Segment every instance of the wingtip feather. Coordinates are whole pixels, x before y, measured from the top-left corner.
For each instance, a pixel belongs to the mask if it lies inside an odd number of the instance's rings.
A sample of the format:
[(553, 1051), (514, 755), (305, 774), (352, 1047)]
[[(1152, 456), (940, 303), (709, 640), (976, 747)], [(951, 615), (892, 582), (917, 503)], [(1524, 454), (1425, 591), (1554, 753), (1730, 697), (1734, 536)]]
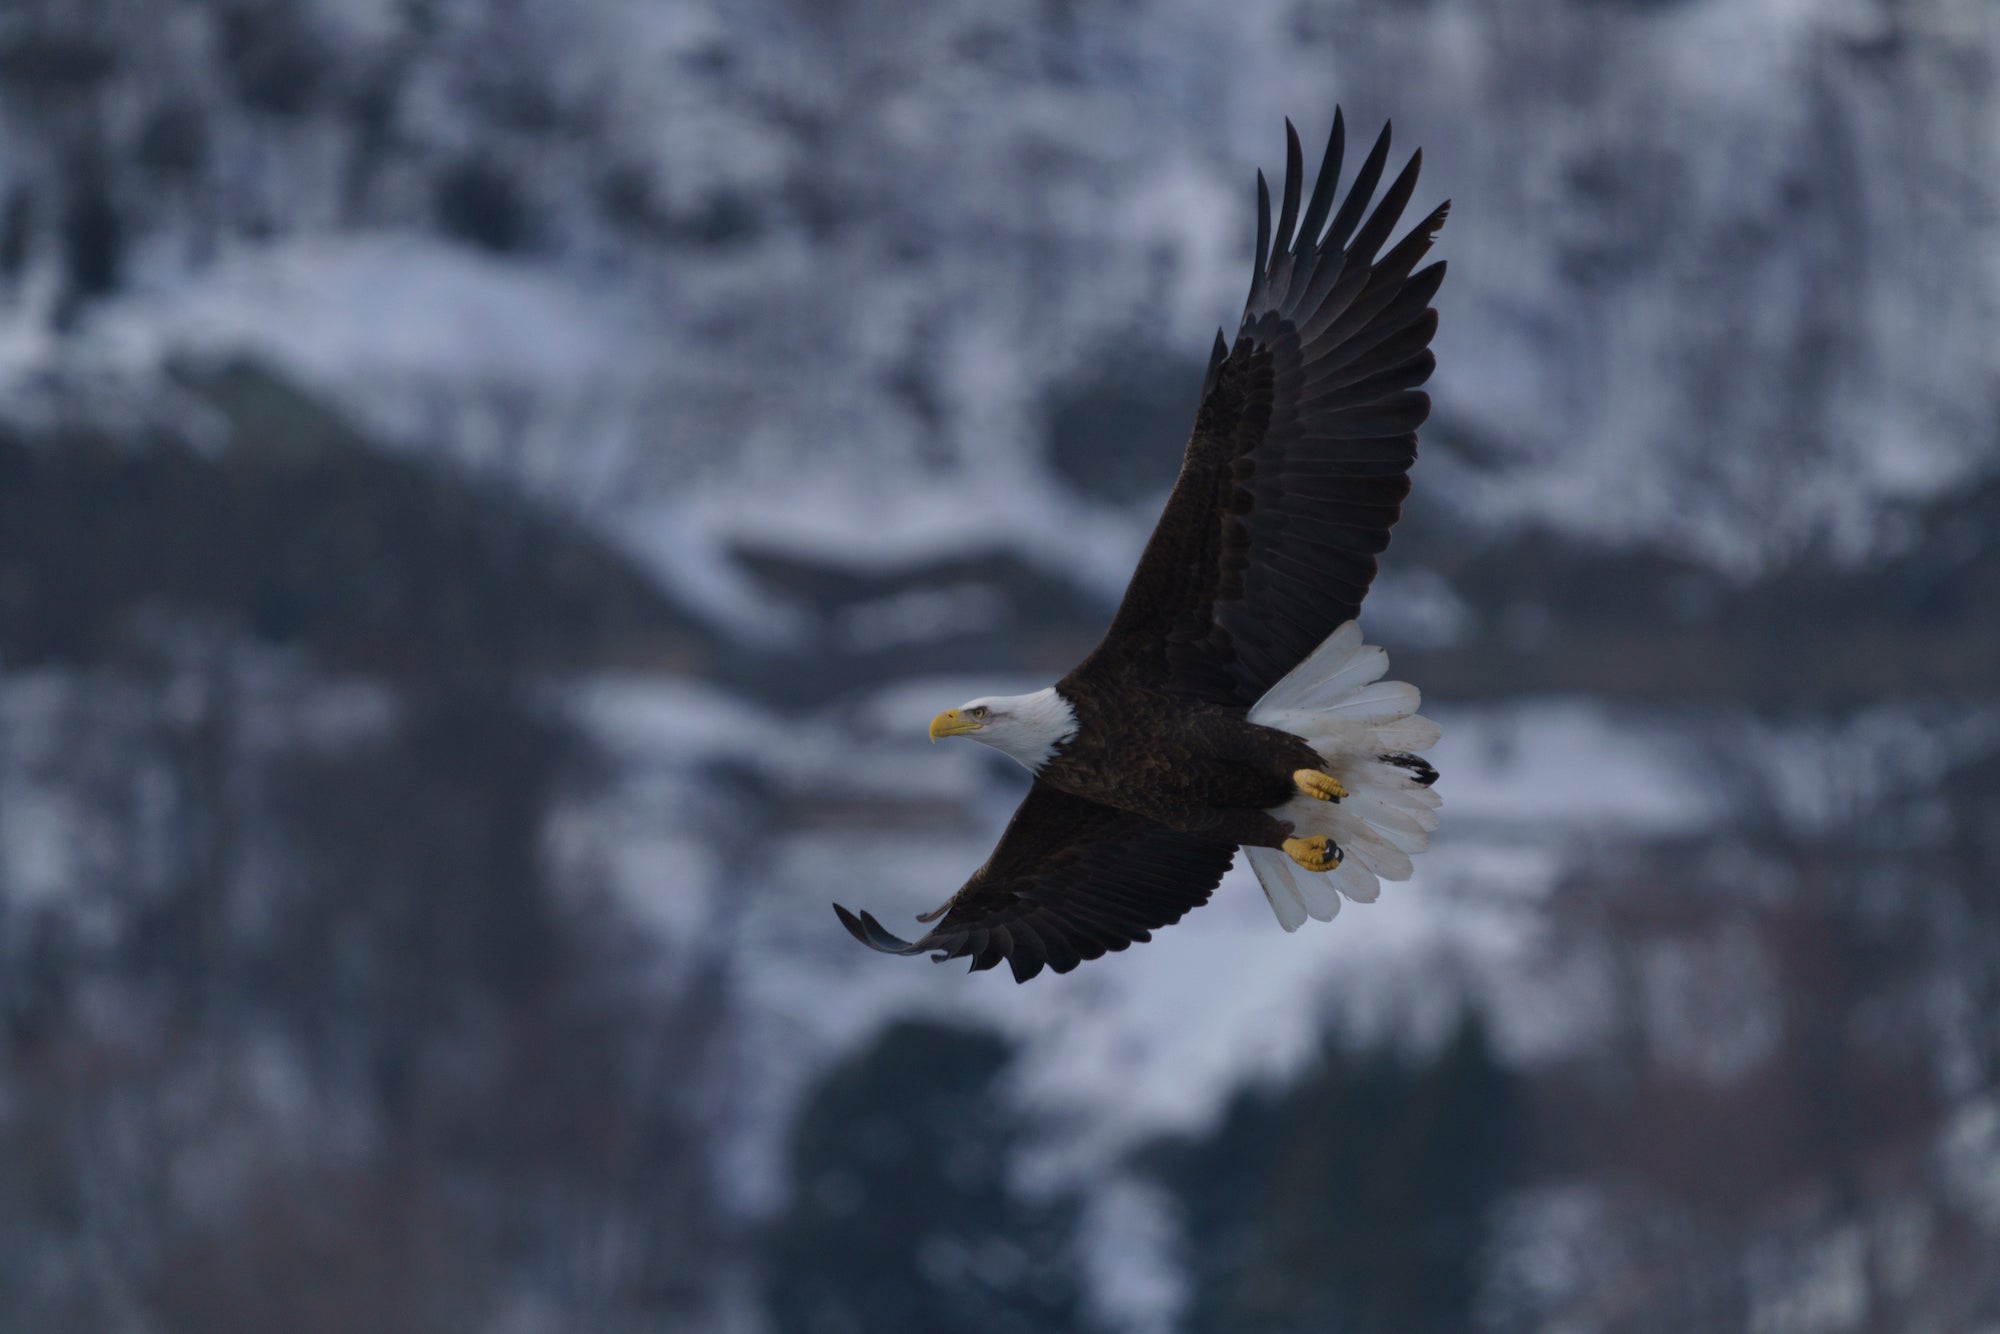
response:
[(1344, 156), (1345, 125), (1341, 109), (1336, 106), (1332, 126), (1304, 219), (1301, 224), (1296, 249), (1309, 253), (1316, 247), (1333, 201)]
[(1268, 183), (1260, 167), (1256, 173), (1257, 197), (1257, 226), (1253, 260), (1253, 272), (1250, 293), (1246, 301), (1246, 316), (1257, 307), (1265, 285), (1272, 224), (1271, 205)]
[(880, 952), (905, 955), (917, 952), (920, 947), (902, 939), (890, 932), (865, 909), (856, 915), (835, 902), (833, 907), (841, 923), (857, 941)]
[(1202, 386), (1201, 395), (1204, 401), (1214, 385), (1219, 372), (1229, 353), (1229, 349), (1224, 330), (1218, 327)]
[(1286, 169), (1281, 206), (1270, 253), (1263, 262), (1268, 266), (1275, 266), (1279, 256), (1291, 250), (1293, 228), (1297, 221), (1303, 186), (1303, 158), (1301, 145), (1291, 121), (1286, 118)]

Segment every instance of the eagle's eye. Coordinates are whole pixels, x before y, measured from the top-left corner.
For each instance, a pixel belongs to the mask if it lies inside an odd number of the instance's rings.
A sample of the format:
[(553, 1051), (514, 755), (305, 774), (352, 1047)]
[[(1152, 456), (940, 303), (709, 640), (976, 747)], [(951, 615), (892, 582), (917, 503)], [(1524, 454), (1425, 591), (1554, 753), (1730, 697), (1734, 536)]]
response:
[(983, 719), (988, 716), (989, 712), (988, 708), (984, 706), (975, 706), (969, 711), (972, 717), (976, 719)]

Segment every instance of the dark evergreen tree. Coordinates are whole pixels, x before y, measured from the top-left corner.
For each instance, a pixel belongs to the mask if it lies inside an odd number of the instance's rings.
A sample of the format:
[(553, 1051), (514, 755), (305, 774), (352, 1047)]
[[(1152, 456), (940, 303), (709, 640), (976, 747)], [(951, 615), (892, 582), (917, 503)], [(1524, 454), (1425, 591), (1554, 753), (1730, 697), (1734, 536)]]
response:
[(1153, 1165), (1183, 1206), (1191, 1303), (1185, 1327), (1192, 1334), (1393, 1334), (1470, 1329), (1485, 1219), (1504, 1181), (1515, 1142), (1512, 1078), (1495, 1062), (1480, 1023), (1468, 1019), (1445, 1047), (1427, 1060), (1386, 1052), (1357, 1057), (1330, 1049), (1315, 1068), (1286, 1090), (1239, 1095), (1212, 1136), (1161, 1148)]
[(1001, 1038), (931, 1023), (898, 1023), (860, 1055), (833, 1070), (806, 1101), (794, 1131), (790, 1163), (796, 1199), (768, 1236), (767, 1299), (776, 1328), (786, 1334), (870, 1334), (890, 1330), (948, 1334), (1044, 1334), (1083, 1327), (1074, 1246), (1074, 1201), (1024, 1202), (1008, 1186), (1008, 1162), (1020, 1131), (999, 1079), (1011, 1053)]
[(95, 298), (111, 292), (118, 286), (125, 242), (125, 225), (102, 172), (93, 167), (79, 169), (74, 190), (64, 214), (62, 232), (63, 250), (70, 294), (77, 298)]
[(498, 254), (520, 250), (528, 239), (530, 220), (527, 205), (513, 176), (497, 163), (486, 158), (470, 158), (454, 164), (439, 178), (435, 193), (439, 222), (446, 232)]

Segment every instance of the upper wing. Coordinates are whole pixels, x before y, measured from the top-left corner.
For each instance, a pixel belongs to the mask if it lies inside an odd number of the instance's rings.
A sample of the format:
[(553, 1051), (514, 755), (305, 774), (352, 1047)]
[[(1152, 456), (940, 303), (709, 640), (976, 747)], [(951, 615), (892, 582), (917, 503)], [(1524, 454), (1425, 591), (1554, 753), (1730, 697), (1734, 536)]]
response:
[(858, 918), (836, 903), (835, 911), (852, 935), (874, 949), (903, 955), (935, 950), (937, 960), (971, 955), (973, 970), (991, 968), (1005, 957), (1019, 983), (1037, 974), (1045, 963), (1059, 973), (1150, 936), (1150, 930), (1170, 924), (1206, 901), (1232, 861), (1234, 844), (1172, 831), (1149, 820), (1064, 793), (1037, 781), (1017, 810), (991, 856), (951, 900), (919, 921), (941, 920), (917, 942), (901, 941), (864, 910)]
[(1181, 473), (1106, 638), (1077, 672), (1108, 670), (1195, 698), (1248, 706), (1342, 623), (1356, 617), (1407, 491), (1418, 427), (1429, 414), (1429, 397), (1418, 389), (1436, 365), (1428, 346), (1438, 318), (1428, 304), (1444, 276), (1442, 261), (1413, 274), (1447, 215), (1447, 200), (1377, 260), (1414, 188), (1422, 156), (1416, 153), (1363, 223), (1362, 215), (1382, 174), (1391, 135), (1386, 125), (1330, 225), (1327, 221), (1343, 156), (1344, 123), (1337, 110), (1326, 156), (1301, 218), (1302, 162), (1298, 138), (1287, 121), (1288, 165), (1275, 236), (1267, 187), (1260, 172), (1257, 264), (1235, 346), (1218, 337)]

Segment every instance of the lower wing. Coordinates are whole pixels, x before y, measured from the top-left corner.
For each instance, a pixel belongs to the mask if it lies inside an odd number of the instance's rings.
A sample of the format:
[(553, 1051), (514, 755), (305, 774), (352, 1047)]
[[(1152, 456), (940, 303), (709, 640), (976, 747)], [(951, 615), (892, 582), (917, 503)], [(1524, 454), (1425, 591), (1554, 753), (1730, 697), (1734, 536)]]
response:
[(992, 968), (1005, 958), (1019, 983), (1049, 967), (1059, 973), (1140, 940), (1206, 902), (1232, 861), (1234, 844), (1178, 832), (1141, 817), (1070, 795), (1037, 781), (1014, 815), (990, 858), (947, 903), (918, 920), (937, 923), (917, 941), (906, 941), (887, 931), (871, 914), (833, 905), (844, 926), (862, 943), (883, 952), (909, 955), (931, 951), (937, 961), (970, 956), (972, 970)]

